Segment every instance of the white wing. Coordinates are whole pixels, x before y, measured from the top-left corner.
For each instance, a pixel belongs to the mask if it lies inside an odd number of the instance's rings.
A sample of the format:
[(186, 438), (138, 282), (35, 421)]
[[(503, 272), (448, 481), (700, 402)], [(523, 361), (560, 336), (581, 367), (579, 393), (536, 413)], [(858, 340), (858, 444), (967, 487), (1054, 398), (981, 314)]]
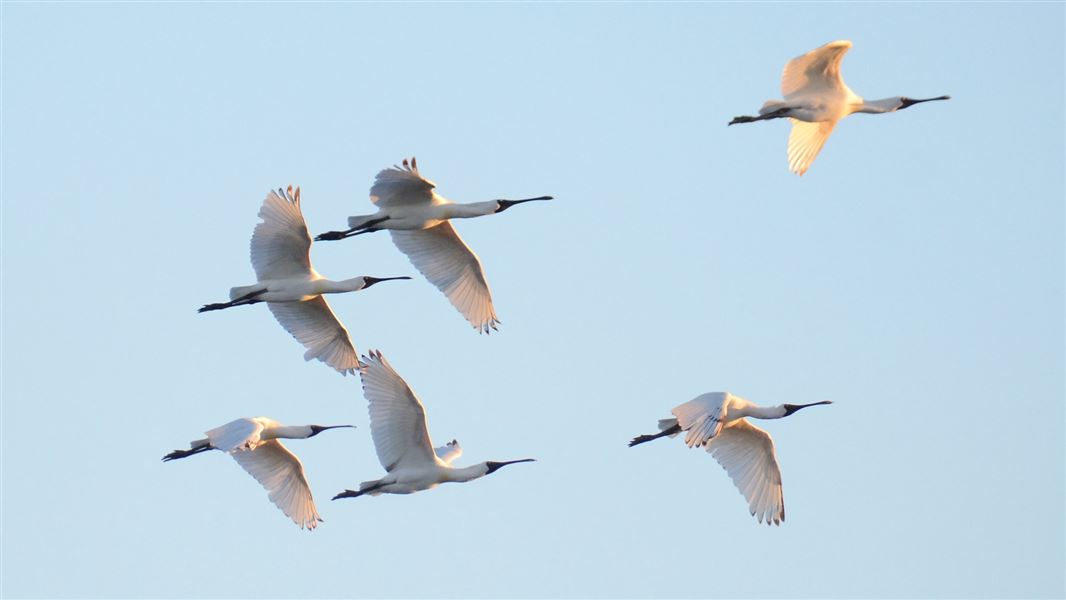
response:
[(688, 447), (695, 447), (703, 444), (718, 435), (722, 428), (721, 420), (723, 416), (728, 395), (721, 392), (714, 392), (701, 395), (690, 401), (678, 406), (671, 410), (682, 430), (686, 432), (685, 442)]
[(269, 492), (269, 499), (298, 525), (302, 528), (313, 530), (322, 519), (317, 512), (301, 461), (277, 440), (270, 440), (261, 444), (253, 450), (234, 450), (230, 455)]
[(242, 448), (253, 448), (260, 443), (260, 436), (264, 428), (264, 424), (260, 419), (242, 418), (205, 432), (211, 446), (224, 452), (228, 452)]
[(450, 466), (454, 461), (462, 455), (463, 451), (457, 440), (454, 439), (441, 447), (434, 448), (434, 452), (441, 461)]
[(829, 43), (789, 61), (784, 68), (782, 76), (781, 91), (787, 101), (794, 95), (804, 95), (831, 90), (843, 90), (847, 88), (840, 74), (840, 67), (844, 54), (853, 46), (850, 41), (843, 40)]
[(250, 244), (251, 261), (258, 280), (277, 279), (309, 274), (311, 270), (309, 251), (311, 240), (300, 208), (299, 189), (294, 194), (280, 190), (270, 192), (265, 199), (258, 215), (264, 220), (256, 226)]
[(363, 359), (367, 366), (360, 374), (363, 384), (364, 394), (368, 401), (372, 436), (379, 460), (387, 472), (406, 465), (414, 466), (432, 464), (437, 461), (427, 429), (424, 407), (415, 394), (379, 352), (371, 351)]
[(825, 121), (812, 123), (790, 118), (792, 122), (792, 129), (789, 137), (788, 150), (789, 170), (802, 176), (813, 162), (836, 125), (836, 121)]
[(751, 424), (745, 419), (738, 419), (725, 426), (717, 437), (707, 443), (706, 448), (726, 471), (749, 504), (749, 511), (760, 522), (779, 524), (785, 519), (785, 515), (781, 477), (772, 438), (767, 432)]
[(433, 284), (445, 294), (453, 305), (479, 332), (488, 333), (499, 323), (493, 308), (491, 294), (480, 262), (476, 254), (463, 242), (449, 222), (445, 222), (428, 229), (411, 231), (403, 230), (390, 230), (394, 242), (401, 251), (406, 254), (414, 266)]
[(381, 208), (400, 205), (408, 205), (431, 204), (434, 200), (434, 183), (420, 176), (416, 161), (412, 158), (410, 163), (405, 159), (402, 167), (398, 166), (382, 170), (378, 173), (370, 191), (370, 200)]
[(304, 355), (305, 360), (318, 359), (345, 375), (355, 372), (359, 367), (358, 355), (347, 330), (332, 311), (324, 298), (319, 295), (312, 300), (299, 302), (267, 302), (268, 306), (280, 324), (307, 349)]

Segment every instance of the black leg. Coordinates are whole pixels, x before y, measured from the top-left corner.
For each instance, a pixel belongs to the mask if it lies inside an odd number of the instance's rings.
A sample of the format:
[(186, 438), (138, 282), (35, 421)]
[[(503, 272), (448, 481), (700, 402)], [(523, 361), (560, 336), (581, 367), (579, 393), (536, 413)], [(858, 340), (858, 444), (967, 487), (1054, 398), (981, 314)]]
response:
[(787, 113), (792, 108), (788, 107), (785, 107), (763, 115), (757, 116), (739, 116), (735, 117), (727, 124), (729, 125), (754, 122), (759, 121), (785, 117)]
[(207, 304), (196, 311), (200, 313), (243, 305), (251, 305), (262, 301), (257, 298), (268, 290), (264, 289), (250, 293), (228, 302)]
[(680, 425), (675, 425), (656, 434), (641, 435), (634, 438), (629, 442), (628, 446), (632, 447), (636, 445), (648, 442), (659, 438), (675, 434), (680, 433), (681, 429)]
[(213, 447), (209, 445), (206, 445), (188, 450), (176, 450), (169, 453), (161, 459), (165, 462), (183, 458), (204, 452), (213, 449)]
[(341, 231), (332, 231), (317, 235), (314, 241), (335, 241), (362, 234), (377, 231), (374, 227), (390, 218), (387, 216), (368, 221), (359, 227)]

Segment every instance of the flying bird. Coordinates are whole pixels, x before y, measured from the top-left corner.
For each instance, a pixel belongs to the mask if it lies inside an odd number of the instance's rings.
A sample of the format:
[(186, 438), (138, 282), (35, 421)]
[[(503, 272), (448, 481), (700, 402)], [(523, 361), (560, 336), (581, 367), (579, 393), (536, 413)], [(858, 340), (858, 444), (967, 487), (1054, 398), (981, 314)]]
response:
[(658, 424), (661, 431), (656, 434), (640, 435), (629, 442), (630, 447), (666, 436), (673, 437), (685, 432), (684, 441), (689, 448), (703, 446), (724, 468), (749, 504), (749, 511), (760, 522), (779, 525), (785, 518), (781, 476), (775, 453), (774, 443), (769, 433), (751, 424), (745, 417), (764, 419), (776, 419), (788, 416), (803, 408), (833, 402), (823, 401), (807, 404), (787, 404), (763, 407), (727, 392), (717, 392), (704, 394), (671, 410), (673, 418), (660, 420)]
[(840, 66), (844, 55), (852, 46), (850, 41), (842, 40), (832, 42), (789, 61), (784, 68), (781, 87), (784, 100), (768, 100), (759, 111), (759, 116), (737, 116), (728, 125), (788, 117), (793, 122), (788, 144), (789, 170), (802, 176), (811, 165), (838, 121), (853, 113), (886, 113), (904, 109), (919, 103), (951, 99), (947, 95), (923, 99), (913, 99), (901, 96), (867, 101), (855, 94), (844, 82), (840, 72)]
[(219, 450), (229, 454), (269, 492), (269, 499), (302, 529), (313, 530), (322, 520), (317, 512), (301, 461), (280, 442), (278, 438), (297, 439), (306, 439), (332, 428), (355, 427), (351, 425), (322, 426), (316, 425), (288, 426), (266, 417), (255, 417), (238, 419), (206, 432), (206, 438), (192, 441), (189, 450), (174, 450), (162, 458), (164, 462), (184, 458), (210, 450)]
[(361, 357), (366, 366), (360, 373), (365, 396), (368, 400), (372, 435), (378, 459), (388, 473), (381, 479), (362, 482), (358, 491), (347, 490), (336, 495), (333, 500), (364, 495), (395, 494), (408, 494), (433, 488), (442, 483), (470, 481), (493, 473), (506, 465), (535, 461), (530, 458), (498, 462), (489, 461), (462, 468), (453, 467), (451, 463), (463, 453), (455, 439), (445, 445), (434, 449), (428, 432), (424, 406), (408, 385), (379, 352), (370, 351), (368, 356)]
[(262, 221), (255, 227), (250, 245), (251, 260), (258, 282), (252, 285), (230, 288), (230, 301), (204, 305), (197, 312), (205, 312), (265, 302), (279, 323), (306, 348), (304, 360), (318, 359), (345, 375), (359, 368), (358, 355), (347, 330), (333, 312), (322, 294), (358, 291), (382, 281), (411, 278), (406, 276), (380, 278), (364, 276), (338, 281), (323, 278), (312, 266), (309, 254), (311, 241), (300, 206), (300, 189), (289, 186), (288, 191), (272, 191), (267, 195), (259, 212)]
[(455, 308), (482, 334), (497, 329), (498, 320), (493, 305), (490, 291), (479, 257), (460, 239), (449, 219), (478, 217), (501, 212), (515, 205), (531, 201), (552, 200), (551, 196), (512, 200), (500, 199), (481, 202), (458, 204), (434, 192), (436, 184), (420, 175), (416, 160), (403, 160), (402, 167), (396, 166), (379, 171), (370, 192), (370, 199), (379, 209), (375, 214), (348, 217), (348, 230), (327, 232), (316, 236), (316, 240), (335, 240), (385, 229), (390, 230), (394, 243), (426, 278), (446, 295)]

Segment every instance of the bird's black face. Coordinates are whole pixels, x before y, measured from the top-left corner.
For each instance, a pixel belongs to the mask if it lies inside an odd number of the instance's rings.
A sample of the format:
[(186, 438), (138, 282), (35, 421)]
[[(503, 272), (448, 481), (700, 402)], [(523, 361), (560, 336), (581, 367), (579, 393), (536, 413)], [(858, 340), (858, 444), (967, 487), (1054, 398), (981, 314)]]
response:
[(900, 97), (901, 105), (897, 110), (901, 110), (909, 107), (915, 104), (931, 101), (942, 100), (946, 100), (950, 99), (950, 96), (945, 95), (939, 97), (924, 99), (913, 99), (905, 97)]
[(498, 206), (495, 212), (498, 213), (503, 211), (515, 205), (532, 201), (552, 200), (553, 196), (542, 196), (538, 197), (518, 200), (511, 200), (501, 199), (497, 200)]
[(364, 284), (363, 289), (369, 288), (371, 286), (375, 284), (383, 281), (396, 280), (408, 280), (412, 277), (407, 276), (379, 278), (364, 276)]
[(800, 409), (808, 407), (817, 405), (832, 404), (832, 401), (827, 400), (813, 403), (800, 405), (788, 404), (784, 404), (783, 406), (785, 409), (785, 416), (789, 416)]
[(310, 425), (312, 432), (309, 437), (312, 437), (326, 430), (336, 428), (355, 428), (355, 426), (350, 425), (328, 426)]
[(488, 468), (486, 475), (491, 474), (503, 467), (512, 464), (520, 463), (525, 462), (535, 462), (535, 459), (529, 458), (517, 460), (500, 462), (488, 461), (487, 460), (486, 464)]

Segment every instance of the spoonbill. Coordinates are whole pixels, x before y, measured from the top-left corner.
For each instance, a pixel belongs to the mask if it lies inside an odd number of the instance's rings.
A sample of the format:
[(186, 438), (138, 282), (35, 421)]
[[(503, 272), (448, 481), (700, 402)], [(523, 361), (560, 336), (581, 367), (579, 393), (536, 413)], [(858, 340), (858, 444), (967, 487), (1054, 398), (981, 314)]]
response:
[(333, 500), (364, 495), (395, 494), (408, 494), (433, 488), (442, 483), (470, 481), (493, 473), (506, 465), (535, 461), (530, 458), (498, 462), (489, 461), (462, 468), (453, 467), (451, 463), (463, 453), (457, 441), (453, 440), (445, 445), (434, 449), (428, 432), (424, 406), (408, 385), (379, 352), (372, 351), (361, 359), (366, 366), (360, 373), (365, 396), (368, 400), (372, 436), (379, 461), (388, 473), (381, 479), (362, 482), (358, 491), (347, 490), (334, 496)]
[(851, 41), (842, 40), (832, 42), (793, 59), (787, 63), (783, 71), (781, 87), (784, 100), (770, 100), (764, 103), (757, 116), (737, 116), (728, 125), (788, 117), (793, 122), (788, 144), (789, 170), (802, 176), (811, 165), (838, 121), (853, 113), (886, 113), (904, 109), (919, 103), (951, 99), (947, 95), (923, 99), (913, 99), (900, 96), (868, 101), (855, 94), (844, 82), (840, 72), (840, 66), (845, 53), (853, 46)]
[(791, 415), (803, 408), (832, 403), (831, 401), (763, 407), (727, 392), (715, 392), (701, 395), (671, 410), (674, 417), (658, 421), (660, 433), (636, 436), (629, 443), (630, 447), (666, 436), (674, 437), (682, 432), (686, 433), (684, 441), (689, 448), (703, 446), (727, 472), (749, 504), (749, 511), (760, 522), (779, 525), (785, 518), (781, 476), (775, 453), (774, 443), (769, 433), (751, 424), (745, 417), (764, 419), (777, 419)]
[(347, 330), (330, 308), (322, 294), (360, 291), (382, 281), (411, 279), (405, 276), (380, 278), (364, 276), (338, 281), (323, 278), (312, 266), (309, 254), (311, 241), (300, 206), (300, 189), (289, 186), (287, 190), (272, 191), (267, 195), (259, 212), (262, 221), (255, 227), (250, 245), (251, 260), (258, 282), (252, 285), (230, 288), (230, 301), (203, 305), (197, 312), (213, 311), (265, 301), (279, 323), (306, 348), (304, 360), (318, 359), (345, 375), (359, 368), (357, 353)]
[(491, 294), (479, 258), (463, 241), (450, 223), (450, 219), (479, 217), (501, 212), (515, 205), (531, 201), (552, 200), (551, 195), (517, 200), (502, 199), (462, 204), (455, 203), (434, 192), (436, 184), (420, 175), (416, 160), (412, 158), (378, 173), (370, 192), (370, 199), (379, 209), (375, 214), (348, 217), (348, 230), (327, 232), (316, 236), (316, 240), (335, 240), (385, 229), (390, 230), (394, 243), (426, 278), (446, 295), (455, 308), (482, 334), (497, 329), (498, 320), (492, 302)]
[(192, 441), (189, 450), (174, 450), (162, 458), (164, 462), (184, 458), (210, 450), (219, 450), (229, 454), (269, 492), (269, 499), (302, 529), (312, 530), (322, 521), (316, 509), (301, 461), (280, 442), (278, 438), (297, 439), (310, 438), (328, 429), (354, 427), (350, 425), (321, 426), (315, 425), (287, 426), (267, 417), (255, 417), (238, 419), (206, 432), (206, 438)]

